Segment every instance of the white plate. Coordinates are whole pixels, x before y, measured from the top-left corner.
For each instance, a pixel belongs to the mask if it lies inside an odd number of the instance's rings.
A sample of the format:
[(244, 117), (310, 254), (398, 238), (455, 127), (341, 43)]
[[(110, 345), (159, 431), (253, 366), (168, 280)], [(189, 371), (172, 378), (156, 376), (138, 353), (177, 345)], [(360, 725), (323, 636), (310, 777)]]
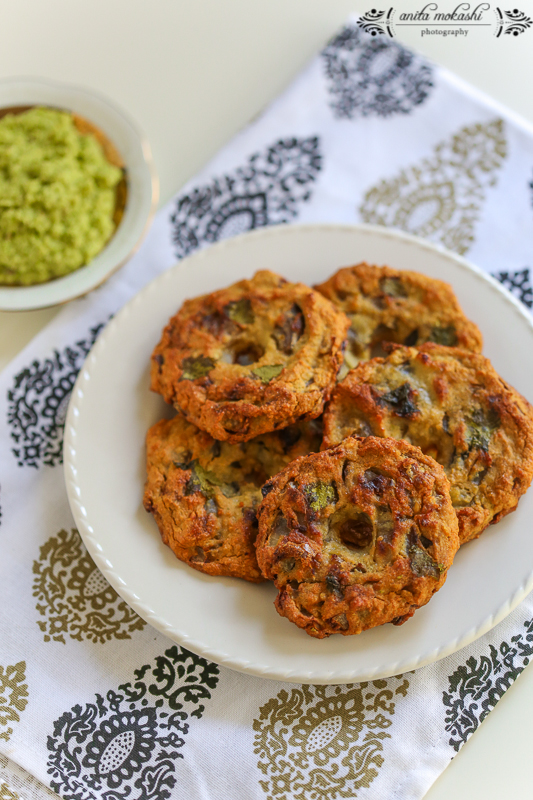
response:
[(326, 640), (315, 640), (276, 613), (273, 604), (275, 589), (268, 583), (258, 586), (235, 579), (207, 577), (179, 562), (161, 542), (155, 523), (142, 507), (144, 476), (144, 437), (149, 425), (170, 413), (160, 397), (149, 392), (149, 358), (164, 325), (186, 298), (224, 287), (263, 268), (273, 269), (291, 281), (320, 282), (340, 267), (361, 261), (414, 270), (451, 282), (466, 314), (480, 326), (485, 338), (485, 351), (502, 376), (528, 397), (533, 398), (533, 372), (526, 368), (533, 350), (533, 324), (527, 313), (498, 283), (462, 259), (412, 237), (381, 228), (346, 226), (290, 226), (265, 229), (222, 242), (183, 260), (140, 292), (109, 324), (98, 339), (79, 376), (69, 406), (65, 438), (65, 474), (71, 508), (87, 548), (109, 582), (144, 619), (178, 643), (218, 663), (255, 675), (303, 683), (342, 683), (383, 677), (419, 667), (448, 655), (482, 635), (509, 613), (533, 586), (533, 491), (521, 500), (518, 510), (461, 550), (442, 590), (404, 626), (386, 625), (353, 637), (333, 636)]
[(15, 311), (36, 309), (62, 303), (83, 295), (100, 285), (135, 252), (148, 228), (156, 208), (158, 197), (158, 182), (148, 142), (129, 117), (105, 99), (90, 91), (65, 84), (28, 78), (11, 78), (0, 81), (0, 108), (30, 105), (42, 105), (72, 111), (98, 127), (115, 146), (124, 161), (128, 193), (124, 213), (116, 232), (100, 253), (88, 264), (63, 277), (44, 283), (31, 286), (0, 286), (0, 310)]

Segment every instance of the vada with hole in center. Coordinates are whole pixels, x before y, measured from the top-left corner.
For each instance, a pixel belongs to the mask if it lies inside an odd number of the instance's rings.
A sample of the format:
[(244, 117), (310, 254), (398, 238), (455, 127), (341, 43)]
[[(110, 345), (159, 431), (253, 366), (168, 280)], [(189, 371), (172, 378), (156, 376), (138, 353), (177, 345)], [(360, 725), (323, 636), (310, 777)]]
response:
[(350, 436), (337, 447), (297, 459), (266, 483), (262, 490), (264, 497), (258, 512), (259, 532), (256, 542), (257, 559), (264, 576), (272, 580), (279, 591), (275, 603), (279, 614), (286, 617), (314, 637), (323, 638), (335, 633), (351, 635), (388, 622), (401, 625), (442, 587), (459, 546), (457, 519), (450, 498), (450, 486), (442, 467), (418, 448), (405, 442), (369, 436), (365, 438)]

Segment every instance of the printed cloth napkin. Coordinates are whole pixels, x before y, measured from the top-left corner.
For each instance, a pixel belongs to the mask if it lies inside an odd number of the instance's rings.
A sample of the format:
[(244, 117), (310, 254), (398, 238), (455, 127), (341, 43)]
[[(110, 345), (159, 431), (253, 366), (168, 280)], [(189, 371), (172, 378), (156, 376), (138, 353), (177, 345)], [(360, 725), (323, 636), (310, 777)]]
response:
[(529, 264), (533, 235), (532, 181), (533, 130), (510, 113), (393, 40), (363, 34), (354, 21), (344, 28), (265, 112), (237, 136), (159, 214), (139, 253), (102, 288), (68, 306), (6, 369), (0, 379), (0, 634), (0, 798), (45, 798), (52, 791), (71, 800), (164, 800), (170, 798), (267, 800), (420, 799), (526, 665), (533, 652), (533, 600), (531, 596), (490, 633), (454, 655), (415, 672), (367, 683), (333, 687), (287, 684), (246, 676), (209, 662), (169, 641), (138, 617), (104, 580), (89, 556), (74, 525), (63, 483), (62, 444), (66, 406), (77, 374), (93, 342), (110, 317), (148, 281), (196, 249), (256, 227), (297, 222), (373, 223), (402, 229), (449, 247), (494, 274), (530, 308), (533, 303)]

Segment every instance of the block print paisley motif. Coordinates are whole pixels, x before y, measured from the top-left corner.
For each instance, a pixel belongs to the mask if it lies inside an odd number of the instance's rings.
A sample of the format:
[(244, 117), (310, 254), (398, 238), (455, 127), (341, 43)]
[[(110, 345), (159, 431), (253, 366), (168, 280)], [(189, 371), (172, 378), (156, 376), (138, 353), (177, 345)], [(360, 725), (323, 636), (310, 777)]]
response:
[(390, 729), (398, 700), (407, 694), (409, 682), (403, 675), (388, 679), (345, 686), (320, 686), (304, 685), (291, 691), (283, 690), (260, 709), (259, 719), (254, 720), (254, 751), (259, 757), (258, 767), (263, 775), (259, 782), (268, 800), (336, 800), (340, 798), (356, 798), (358, 789), (370, 786), (384, 762), (384, 740), (391, 738)]
[(251, 156), (244, 165), (227, 174), (215, 179), (209, 184), (198, 187), (177, 199), (175, 212), (171, 215), (172, 235), (178, 258), (184, 257), (205, 243), (212, 243), (257, 228), (280, 223), (287, 223), (297, 216), (299, 205), (310, 199), (312, 186), (321, 167), (320, 140), (316, 137), (284, 139)]
[(383, 117), (399, 114), (406, 114), (425, 101), (433, 87), (431, 67), (421, 58), (392, 40), (375, 39), (363, 33), (354, 25), (344, 28), (327, 46), (321, 54), (324, 60), (329, 92), (332, 96), (331, 107), (335, 117), (349, 119), (373, 115)]
[(11, 437), (16, 445), (12, 450), (19, 466), (39, 467), (43, 465), (54, 466), (62, 463), (63, 432), (68, 404), (71, 392), (78, 373), (103, 324), (100, 324), (90, 330), (88, 337), (79, 341), (61, 351), (55, 350), (51, 356), (43, 361), (36, 360), (15, 376), (13, 387), (8, 392), (8, 421), (11, 431)]
[(417, 164), (403, 170), (394, 178), (383, 180), (367, 192), (359, 209), (363, 222), (399, 228), (409, 233), (433, 240), (460, 254), (466, 253), (474, 241), (476, 225), (489, 187), (495, 185), (497, 173), (507, 152), (503, 120), (495, 120), (486, 124), (475, 124), (463, 128), (450, 138), (435, 147), (433, 155)]
[(0, 664), (0, 740), (8, 740), (13, 732), (12, 722), (20, 722), (20, 713), (26, 708), (28, 695), (28, 687), (26, 683), (26, 664), (23, 660), (16, 664), (4, 667)]
[[(65, 800), (120, 800), (167, 800), (177, 781), (177, 759), (183, 758), (182, 750), (192, 717), (200, 718), (218, 682), (219, 667), (181, 648), (173, 646), (153, 663), (134, 671), (135, 679), (107, 692), (105, 699), (97, 693), (94, 702), (75, 706), (55, 721), (52, 735), (48, 737), (50, 786)], [(172, 797), (181, 796), (178, 790)]]
[(502, 641), (498, 649), (490, 644), (488, 653), (477, 658), (472, 656), (449, 677), (449, 691), (443, 693), (443, 702), (446, 708), (446, 721), (445, 730), (450, 733), (449, 744), (457, 752), (496, 705), (506, 691), (528, 664), (533, 653), (533, 619), (524, 623), (524, 631), (511, 638), (510, 642)]
[(20, 800), (20, 796), (16, 793), (10, 790), (7, 784), (3, 783), (0, 783), (0, 800)]
[(530, 310), (533, 306), (533, 289), (530, 277), (530, 271), (527, 267), (525, 269), (512, 272), (506, 271), (495, 273), (494, 277), (498, 280), (512, 293), (526, 305)]
[(44, 634), (44, 641), (55, 641), (65, 643), (65, 636), (81, 641), (86, 640), (103, 643), (112, 639), (129, 639), (134, 631), (143, 629), (146, 623), (120, 598), (101, 573), (88, 553), (77, 530), (73, 529), (69, 532), (63, 530), (51, 538), (41, 547), (39, 560), (33, 563), (34, 582), (32, 595), (37, 598), (36, 609), (42, 617), (37, 623)]

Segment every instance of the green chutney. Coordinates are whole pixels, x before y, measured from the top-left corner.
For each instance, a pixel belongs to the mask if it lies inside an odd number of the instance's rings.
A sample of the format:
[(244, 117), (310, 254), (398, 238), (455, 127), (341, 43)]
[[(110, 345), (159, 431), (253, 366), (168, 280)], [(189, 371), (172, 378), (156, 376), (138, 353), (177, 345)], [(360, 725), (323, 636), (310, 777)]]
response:
[(108, 162), (101, 145), (93, 135), (81, 135), (69, 112), (37, 107), (20, 114), (8, 114), (0, 120), (0, 285), (28, 285), (40, 283), (65, 275), (86, 264), (100, 252), (115, 230), (114, 216), (117, 185), (123, 177), (122, 171)]

